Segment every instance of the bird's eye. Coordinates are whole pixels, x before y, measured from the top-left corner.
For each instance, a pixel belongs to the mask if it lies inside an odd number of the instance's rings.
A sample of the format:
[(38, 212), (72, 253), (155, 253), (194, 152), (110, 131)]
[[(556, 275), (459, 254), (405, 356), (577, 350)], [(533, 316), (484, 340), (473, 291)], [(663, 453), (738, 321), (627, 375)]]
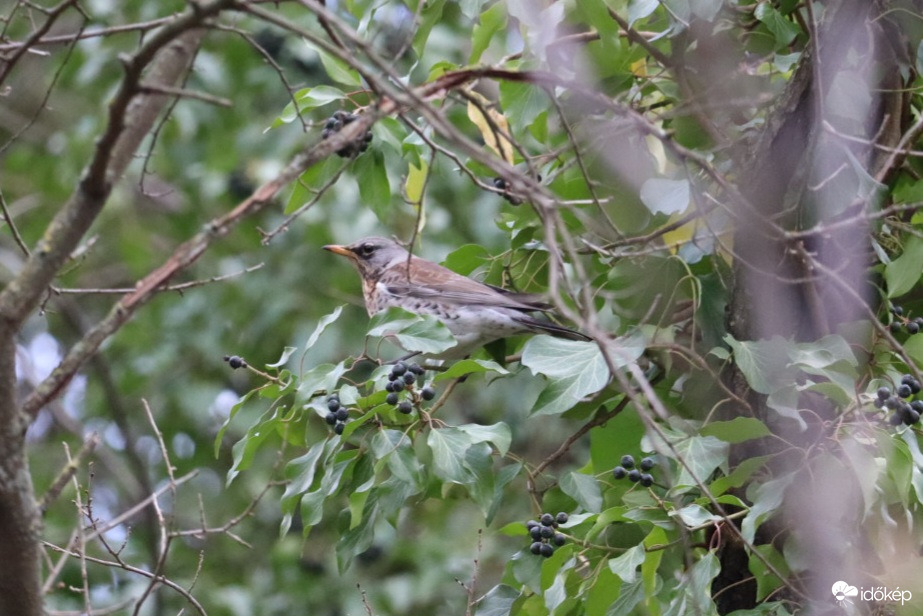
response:
[(377, 248), (374, 244), (367, 243), (360, 246), (360, 251), (362, 255), (367, 257), (374, 253)]

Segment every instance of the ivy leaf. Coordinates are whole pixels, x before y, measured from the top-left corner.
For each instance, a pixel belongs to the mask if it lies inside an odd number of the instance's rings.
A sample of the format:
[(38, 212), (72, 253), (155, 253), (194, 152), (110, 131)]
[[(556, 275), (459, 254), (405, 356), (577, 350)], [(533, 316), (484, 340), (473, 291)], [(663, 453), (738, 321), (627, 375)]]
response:
[(799, 32), (798, 27), (792, 22), (787, 19), (769, 2), (760, 2), (757, 6), (754, 12), (754, 17), (765, 25), (775, 38), (777, 48), (788, 46), (792, 42)]
[(722, 519), (717, 515), (712, 513), (700, 505), (693, 503), (672, 513), (680, 518), (687, 527), (691, 528), (696, 527), (711, 521), (716, 521)]
[(758, 485), (751, 485), (746, 494), (753, 505), (741, 524), (741, 533), (745, 540), (752, 543), (757, 529), (762, 523), (776, 512), (783, 502), (785, 491), (794, 478), (794, 472)]
[(682, 466), (675, 486), (685, 486), (696, 485), (691, 472), (695, 474), (695, 478), (703, 482), (707, 481), (716, 468), (726, 463), (730, 444), (712, 436), (693, 436), (680, 441), (675, 446), (677, 453), (686, 463), (689, 468)]
[(456, 341), (446, 326), (433, 316), (427, 315), (418, 315), (396, 307), (392, 307), (385, 311), (377, 314), (372, 318), (368, 335), (376, 337), (394, 336), (402, 348), (410, 352), (433, 353), (439, 353), (455, 346)]
[(370, 207), (382, 223), (388, 223), (391, 219), (393, 214), (390, 184), (388, 177), (383, 155), (378, 149), (372, 149), (356, 159), (353, 169), (354, 175), (358, 184), (360, 196), (363, 202)]
[(443, 428), (430, 431), (427, 439), (427, 443), (433, 454), (434, 469), (437, 476), (446, 481), (462, 484), (470, 482), (471, 474), (463, 463), (467, 449), (471, 446), (472, 442), (467, 434), (455, 428)]
[(688, 207), (690, 202), (690, 186), (688, 180), (671, 180), (659, 178), (651, 178), (644, 182), (640, 191), (640, 199), (652, 214), (660, 213), (668, 215), (683, 213)]
[[(541, 393), (532, 411), (534, 415), (559, 414), (569, 409), (585, 396), (598, 392), (609, 382), (609, 370), (601, 351), (595, 343), (567, 340), (542, 335), (531, 338), (524, 347), (521, 362), (534, 373), (548, 377), (549, 383)], [(614, 355), (618, 366), (626, 365), (640, 356), (644, 347), (620, 346)]]
[(494, 587), (478, 600), (476, 609), (475, 616), (508, 616), (515, 601), (519, 598), (520, 594), (517, 590), (505, 584), (501, 584)]
[(471, 444), (482, 442), (489, 442), (493, 444), (501, 456), (505, 456), (509, 449), (512, 437), (509, 426), (502, 422), (486, 426), (475, 424), (467, 424), (456, 427), (455, 429), (468, 435)]
[(596, 513), (600, 512), (603, 501), (598, 481), (594, 477), (580, 473), (574, 472), (570, 472), (561, 477), (560, 482), (561, 490), (576, 501), (585, 510), (589, 512)]
[(644, 561), (646, 554), (643, 545), (638, 544), (632, 547), (616, 558), (609, 559), (608, 564), (610, 571), (620, 577), (624, 582), (629, 583), (635, 582), (637, 578), (637, 569)]
[(885, 266), (884, 276), (887, 286), (889, 298), (896, 298), (910, 291), (917, 283), (923, 270), (923, 239), (913, 236), (907, 238), (902, 255)]
[(727, 443), (738, 443), (770, 435), (771, 432), (762, 421), (749, 417), (738, 417), (730, 421), (712, 422), (702, 427), (698, 432), (703, 436), (713, 436)]
[(332, 313), (326, 315), (319, 320), (314, 330), (308, 339), (305, 348), (306, 351), (314, 346), (319, 338), (330, 324), (336, 321), (342, 313), (343, 305), (339, 305)]
[(436, 382), (453, 379), (470, 374), (492, 372), (504, 375), (510, 372), (492, 360), (466, 359), (457, 361), (453, 364), (445, 371), (438, 374), (434, 379)]
[(498, 2), (480, 14), (478, 23), (473, 28), (471, 53), (467, 63), (472, 65), (478, 63), (483, 53), (487, 48), (494, 36), (506, 26), (507, 20), (507, 11), (504, 3)]
[(299, 384), (298, 389), (299, 394), (298, 399), (301, 400), (310, 399), (318, 391), (330, 392), (334, 390), (339, 379), (346, 371), (345, 361), (342, 361), (336, 365), (330, 364), (320, 364), (303, 375)]
[(350, 67), (347, 63), (305, 40), (305, 44), (311, 49), (317, 53), (327, 74), (333, 81), (346, 86), (352, 89), (357, 89), (362, 87), (362, 83), (358, 72)]
[[(346, 98), (346, 94), (338, 88), (331, 86), (322, 85), (302, 89), (295, 93), (294, 98), (298, 106), (297, 109), (302, 112), (326, 105), (337, 100), (341, 100)], [(291, 123), (298, 117), (299, 113), (294, 106), (294, 103), (290, 103), (283, 108), (283, 112), (267, 130), (285, 124)]]

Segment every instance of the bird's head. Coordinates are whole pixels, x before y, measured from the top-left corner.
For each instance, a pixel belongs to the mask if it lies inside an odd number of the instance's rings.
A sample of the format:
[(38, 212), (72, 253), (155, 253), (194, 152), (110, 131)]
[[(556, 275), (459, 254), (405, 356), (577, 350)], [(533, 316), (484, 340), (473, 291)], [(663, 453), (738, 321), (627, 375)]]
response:
[(407, 251), (393, 240), (380, 237), (368, 237), (349, 245), (325, 245), (324, 249), (339, 255), (347, 257), (354, 265), (363, 277), (375, 277), (388, 268), (401, 261), (407, 259)]

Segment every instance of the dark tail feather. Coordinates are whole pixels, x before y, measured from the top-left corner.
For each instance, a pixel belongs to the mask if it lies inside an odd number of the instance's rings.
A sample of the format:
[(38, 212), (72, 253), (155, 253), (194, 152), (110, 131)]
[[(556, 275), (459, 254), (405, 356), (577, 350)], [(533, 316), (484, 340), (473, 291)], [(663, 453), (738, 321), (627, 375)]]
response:
[(546, 333), (556, 337), (572, 340), (583, 341), (591, 341), (591, 338), (575, 330), (556, 324), (552, 322), (539, 320), (528, 317), (516, 318), (516, 321), (539, 333)]

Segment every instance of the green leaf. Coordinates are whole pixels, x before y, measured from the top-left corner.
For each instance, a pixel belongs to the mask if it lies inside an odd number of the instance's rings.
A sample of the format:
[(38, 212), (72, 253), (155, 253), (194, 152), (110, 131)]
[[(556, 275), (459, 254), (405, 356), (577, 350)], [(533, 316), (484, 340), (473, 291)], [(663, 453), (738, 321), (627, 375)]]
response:
[[(540, 374), (549, 378), (549, 383), (540, 395), (532, 411), (535, 415), (558, 414), (568, 410), (584, 397), (599, 391), (609, 382), (609, 371), (602, 353), (595, 343), (560, 339), (547, 336), (534, 336), (524, 346), (521, 362), (535, 374)], [(645, 349), (641, 339), (625, 337), (612, 343), (612, 354), (616, 367), (622, 367), (637, 359)]]
[(492, 588), (482, 597), (478, 600), (475, 611), (475, 616), (508, 616), (511, 612), (511, 608), (516, 599), (520, 596), (519, 591), (505, 584), (501, 584)]
[(505, 3), (499, 2), (494, 4), (482, 13), (480, 14), (478, 23), (473, 28), (471, 53), (468, 60), (468, 64), (472, 65), (479, 62), (482, 54), (487, 48), (495, 35), (506, 27), (507, 19), (507, 13)]
[(468, 435), (471, 443), (488, 442), (492, 443), (496, 448), (500, 456), (505, 456), (509, 449), (512, 437), (508, 425), (500, 421), (499, 423), (487, 426), (475, 424), (467, 424), (458, 426), (454, 429)]
[(531, 84), (504, 80), (499, 85), (501, 107), (505, 116), (513, 123), (516, 130), (521, 130), (531, 125), (537, 116), (548, 108), (548, 99), (543, 90)]
[(322, 317), (318, 322), (314, 330), (308, 339), (305, 348), (306, 351), (314, 346), (327, 327), (338, 319), (342, 312), (344, 305), (340, 305), (332, 312)]
[(573, 499), (586, 511), (594, 513), (600, 512), (603, 502), (599, 484), (595, 477), (575, 472), (571, 472), (562, 476), (560, 480), (560, 486), (562, 491)]
[(362, 202), (370, 207), (382, 223), (389, 224), (393, 215), (391, 188), (382, 152), (376, 149), (371, 149), (360, 156), (354, 161), (353, 172), (357, 182)]
[(339, 379), (346, 371), (345, 361), (335, 365), (331, 364), (320, 364), (303, 375), (298, 386), (299, 400), (310, 399), (317, 391), (330, 392), (334, 390)]
[(699, 481), (706, 482), (714, 471), (719, 466), (726, 463), (730, 444), (711, 436), (685, 438), (675, 445), (678, 454), (685, 462), (687, 466), (681, 466), (679, 476), (676, 481), (676, 486), (695, 485), (692, 472)]
[[(782, 586), (785, 582), (771, 572), (764, 562), (754, 554), (750, 554), (748, 568), (757, 580), (757, 601), (762, 601), (771, 593)], [(788, 575), (790, 571), (783, 555), (771, 544), (757, 545), (753, 547), (783, 575)]]
[(716, 521), (721, 519), (721, 517), (712, 513), (703, 507), (693, 503), (672, 513), (680, 518), (686, 526), (691, 528), (699, 526), (708, 522)]
[(702, 427), (698, 432), (703, 436), (713, 436), (727, 443), (738, 443), (771, 435), (770, 431), (763, 422), (757, 419), (748, 417), (738, 417), (730, 421), (712, 422)]
[(305, 44), (311, 49), (317, 53), (328, 76), (334, 81), (350, 88), (356, 89), (362, 87), (362, 83), (358, 72), (350, 67), (347, 63), (340, 59), (327, 53), (327, 52), (305, 40)]
[(732, 488), (742, 486), (752, 477), (754, 473), (762, 468), (770, 458), (770, 456), (758, 456), (744, 459), (731, 473), (725, 476), (714, 480), (710, 486), (713, 495), (717, 496), (722, 494)]
[(760, 525), (777, 511), (783, 502), (786, 489), (794, 478), (795, 474), (791, 473), (758, 485), (751, 485), (747, 491), (747, 495), (752, 504), (750, 511), (744, 519), (741, 526), (741, 533), (745, 540), (752, 543), (756, 532)]
[(632, 547), (618, 557), (609, 559), (608, 564), (609, 570), (618, 576), (626, 583), (633, 583), (637, 578), (637, 568), (644, 562), (646, 554), (644, 546), (639, 544)]
[(290, 214), (315, 198), (317, 191), (332, 178), (344, 168), (344, 164), (338, 157), (328, 157), (328, 158), (308, 168), (293, 185), (285, 207), (284, 214)]
[(216, 459), (220, 454), (220, 450), (224, 436), (230, 424), (233, 419), (241, 409), (245, 403), (259, 391), (257, 388), (248, 392), (241, 397), (237, 403), (232, 406), (228, 416), (222, 424), (217, 433), (214, 445), (214, 452)]
[(636, 580), (635, 582), (622, 584), (621, 591), (618, 597), (606, 613), (606, 616), (623, 616), (627, 614), (631, 614), (634, 609), (645, 597), (645, 589), (643, 580)]
[(629, 25), (633, 25), (635, 21), (645, 18), (655, 11), (659, 4), (659, 0), (630, 0), (628, 7), (628, 19)]
[(672, 180), (657, 178), (650, 178), (642, 184), (640, 192), (640, 199), (652, 214), (659, 213), (669, 215), (682, 213), (688, 208), (690, 201), (690, 186), (688, 180)]
[(463, 484), (471, 481), (472, 475), (463, 463), (467, 449), (472, 445), (472, 440), (467, 434), (454, 428), (442, 428), (430, 431), (427, 442), (433, 454), (434, 470), (437, 476), (446, 481)]
[(919, 280), (923, 269), (923, 239), (913, 236), (909, 236), (906, 241), (902, 255), (885, 266), (884, 276), (887, 286), (889, 299), (902, 296), (913, 288)]
[(422, 10), (420, 22), (415, 32), (412, 46), (414, 51), (418, 57), (422, 57), (431, 31), (442, 16), (446, 0), (431, 0), (426, 2)]
[(302, 494), (309, 490), (314, 481), (317, 466), (323, 455), (331, 444), (332, 440), (326, 439), (316, 443), (303, 455), (292, 460), (286, 465), (284, 473), (288, 482), (281, 499), (282, 513), (291, 513), (300, 500)]
[(478, 373), (493, 372), (504, 375), (510, 372), (494, 361), (473, 359), (458, 360), (445, 371), (438, 374), (433, 380), (437, 382), (454, 379), (466, 375)]
[[(346, 94), (337, 88), (331, 86), (321, 85), (302, 89), (297, 92), (294, 97), (300, 111), (302, 112), (326, 105), (337, 100), (341, 100), (346, 98)], [(296, 110), (293, 103), (289, 103), (283, 110), (282, 114), (277, 118), (272, 127), (293, 122), (297, 118), (299, 114)]]
[(446, 326), (432, 315), (418, 315), (396, 307), (392, 307), (375, 315), (372, 319), (368, 336), (379, 337), (394, 336), (402, 348), (410, 352), (433, 353), (439, 353), (455, 346), (456, 341)]
[(760, 2), (757, 6), (754, 12), (754, 16), (765, 25), (775, 38), (777, 48), (788, 46), (799, 33), (799, 29), (797, 25), (787, 19), (769, 2)]

